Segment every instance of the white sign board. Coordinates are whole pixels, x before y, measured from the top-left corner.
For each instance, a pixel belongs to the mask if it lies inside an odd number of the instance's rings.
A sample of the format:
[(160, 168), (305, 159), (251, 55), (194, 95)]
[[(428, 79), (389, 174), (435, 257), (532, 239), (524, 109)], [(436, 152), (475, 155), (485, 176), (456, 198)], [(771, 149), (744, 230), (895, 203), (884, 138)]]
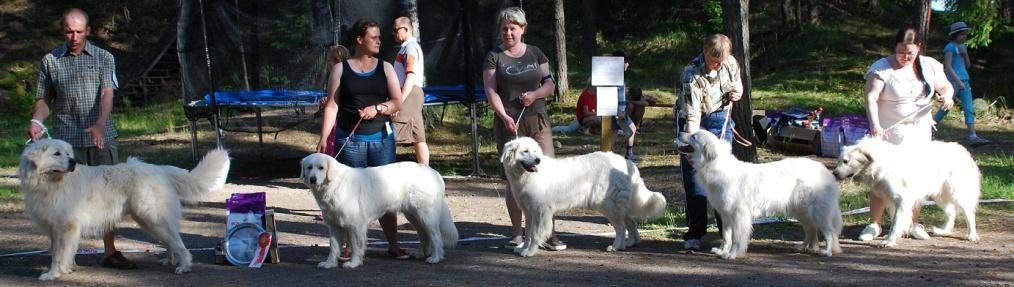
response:
[(624, 57), (597, 56), (592, 58), (592, 86), (619, 86), (624, 85)]
[(596, 87), (596, 99), (597, 103), (596, 114), (598, 116), (617, 116), (618, 100), (618, 88), (613, 86)]

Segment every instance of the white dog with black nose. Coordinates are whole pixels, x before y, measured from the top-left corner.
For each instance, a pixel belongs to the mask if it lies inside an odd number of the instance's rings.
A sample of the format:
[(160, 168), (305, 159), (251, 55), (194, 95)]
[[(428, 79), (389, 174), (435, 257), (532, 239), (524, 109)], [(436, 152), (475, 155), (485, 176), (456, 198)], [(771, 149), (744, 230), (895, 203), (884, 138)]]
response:
[[(745, 256), (752, 233), (752, 219), (775, 214), (788, 214), (797, 219), (803, 228), (805, 237), (802, 247), (803, 251), (817, 251), (819, 255), (828, 256), (841, 252), (838, 240), (843, 224), (839, 204), (839, 186), (831, 172), (821, 163), (803, 158), (790, 158), (768, 163), (757, 164), (740, 161), (731, 154), (731, 145), (708, 131), (701, 130), (689, 135), (688, 145), (678, 147), (679, 152), (689, 154), (690, 162), (696, 170), (695, 179), (707, 193), (709, 202), (719, 213), (724, 225), (722, 231), (723, 241), (721, 246), (712, 251), (726, 260)], [(824, 250), (819, 250), (819, 236), (823, 237), (825, 244)]]
[(71, 273), (75, 265), (74, 259), (81, 236), (99, 236), (111, 230), (128, 214), (148, 234), (167, 245), (167, 259), (162, 263), (176, 265), (175, 273), (182, 274), (191, 271), (191, 254), (186, 248), (180, 236), (181, 203), (193, 203), (208, 193), (223, 189), (230, 166), (229, 154), (223, 150), (212, 150), (190, 171), (171, 166), (149, 164), (132, 157), (125, 162), (114, 165), (88, 166), (76, 164), (71, 144), (58, 140), (40, 140), (26, 147), (21, 156), (18, 175), (25, 198), (25, 208), (35, 224), (48, 234), (51, 240), (52, 263), (50, 269), (39, 277), (40, 280), (54, 280), (64, 274)]
[(861, 140), (855, 145), (846, 147), (840, 156), (839, 164), (834, 168), (835, 177), (844, 179), (860, 174), (870, 186), (872, 194), (892, 201), (893, 205), (887, 206), (894, 211), (891, 230), (880, 244), (881, 248), (897, 246), (898, 239), (910, 230), (912, 219), (912, 208), (918, 202), (928, 197), (932, 198), (945, 212), (946, 220), (943, 228), (933, 227), (934, 235), (951, 235), (956, 216), (956, 210), (960, 209), (966, 218), (968, 229), (967, 239), (976, 242), (979, 238), (976, 231), (975, 215), (981, 191), (981, 176), (978, 167), (967, 149), (956, 143), (935, 141), (926, 143), (908, 143), (903, 146), (897, 145), (878, 139), (867, 138)]
[(532, 138), (522, 137), (505, 144), (501, 161), (515, 198), (525, 216), (527, 233), (523, 247), (513, 250), (524, 257), (534, 256), (552, 232), (552, 219), (555, 213), (572, 208), (587, 208), (599, 210), (613, 226), (616, 234), (613, 244), (607, 247), (607, 251), (623, 250), (640, 242), (637, 224), (639, 220), (657, 217), (665, 210), (666, 200), (662, 194), (648, 190), (640, 176), (636, 165), (613, 153), (597, 152), (584, 155), (558, 159), (544, 156), (538, 144)]
[(353, 168), (340, 163), (332, 157), (321, 153), (314, 153), (302, 159), (300, 177), (313, 194), (321, 210), (330, 234), (330, 253), (326, 260), (319, 263), (318, 267), (328, 269), (335, 267), (341, 254), (341, 247), (347, 238), (351, 252), (351, 259), (343, 264), (342, 268), (354, 268), (362, 265), (367, 243), (368, 224), (385, 214), (401, 211), (416, 230), (420, 239), (420, 249), (413, 257), (425, 257), (427, 263), (438, 263), (445, 259), (444, 248), (454, 248), (458, 239), (458, 233), (445, 199), (445, 186), (441, 175), (428, 166), (413, 162), (400, 162), (371, 168)]

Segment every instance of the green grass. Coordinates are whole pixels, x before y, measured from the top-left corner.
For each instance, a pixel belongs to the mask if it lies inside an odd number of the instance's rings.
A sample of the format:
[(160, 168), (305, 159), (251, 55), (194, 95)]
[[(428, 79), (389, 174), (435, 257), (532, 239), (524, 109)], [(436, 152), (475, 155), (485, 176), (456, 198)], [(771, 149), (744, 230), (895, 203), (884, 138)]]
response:
[[(144, 135), (179, 131), (187, 122), (179, 102), (168, 102), (137, 108), (114, 108), (113, 119), (121, 138), (133, 137)], [(19, 163), (19, 157), (27, 139), (27, 122), (21, 123), (5, 122), (0, 127), (0, 168), (9, 168), (16, 167)], [(52, 126), (51, 121), (47, 121), (47, 125)]]

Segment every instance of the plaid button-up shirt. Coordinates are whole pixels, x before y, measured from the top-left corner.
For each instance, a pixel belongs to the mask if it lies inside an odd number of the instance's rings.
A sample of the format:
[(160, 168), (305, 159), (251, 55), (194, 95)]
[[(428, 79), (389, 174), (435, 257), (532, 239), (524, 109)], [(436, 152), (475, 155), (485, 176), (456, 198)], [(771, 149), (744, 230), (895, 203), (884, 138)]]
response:
[[(94, 124), (99, 115), (102, 89), (109, 88), (116, 89), (114, 55), (88, 42), (80, 55), (71, 54), (66, 44), (59, 46), (43, 57), (40, 65), (37, 86), (37, 98), (45, 100), (53, 116), (52, 137), (63, 140), (75, 147), (91, 147), (95, 146), (90, 134), (83, 131)], [(104, 130), (105, 143), (114, 143), (117, 134), (111, 117), (107, 120)]]

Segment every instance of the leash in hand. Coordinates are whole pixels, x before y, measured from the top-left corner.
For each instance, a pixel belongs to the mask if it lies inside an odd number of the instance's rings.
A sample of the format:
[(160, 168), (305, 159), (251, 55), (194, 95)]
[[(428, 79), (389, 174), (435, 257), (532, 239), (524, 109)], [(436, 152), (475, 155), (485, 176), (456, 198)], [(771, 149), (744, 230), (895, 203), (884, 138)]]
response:
[[(31, 119), (31, 123), (38, 126), (42, 129), (42, 133), (44, 134), (47, 139), (51, 139), (51, 137), (47, 127), (40, 121), (35, 119)], [(31, 138), (26, 141), (26, 145), (35, 142)]]
[(345, 140), (341, 146), (335, 154), (336, 158), (342, 151), (347, 144), (351, 141), (351, 137), (352, 137), (359, 126), (363, 119), (361, 116), (360, 118), (354, 126), (353, 128), (345, 139)]

